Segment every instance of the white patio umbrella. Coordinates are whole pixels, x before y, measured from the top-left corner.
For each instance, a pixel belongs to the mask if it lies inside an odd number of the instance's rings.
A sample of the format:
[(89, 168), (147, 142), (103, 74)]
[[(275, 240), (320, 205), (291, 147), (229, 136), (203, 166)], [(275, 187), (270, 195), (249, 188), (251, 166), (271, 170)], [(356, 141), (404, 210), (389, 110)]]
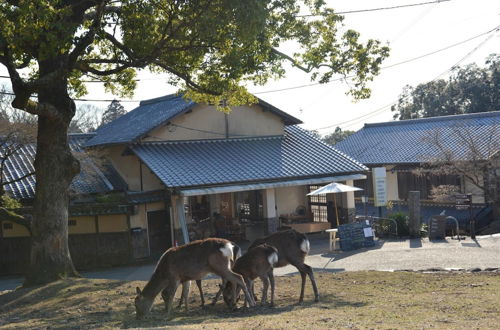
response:
[[(339, 193), (356, 191), (363, 190), (363, 189), (356, 187), (346, 185), (334, 182), (327, 185), (317, 189), (307, 194), (308, 196), (312, 195), (316, 195), (332, 193)], [(334, 200), (336, 215), (337, 226), (339, 226), (339, 221), (337, 207), (336, 200), (334, 197)]]

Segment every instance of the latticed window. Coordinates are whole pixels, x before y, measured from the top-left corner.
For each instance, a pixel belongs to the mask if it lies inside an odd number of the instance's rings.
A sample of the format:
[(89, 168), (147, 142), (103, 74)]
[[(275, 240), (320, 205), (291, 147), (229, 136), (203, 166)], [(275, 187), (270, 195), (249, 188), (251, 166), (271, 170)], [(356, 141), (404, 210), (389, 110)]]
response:
[[(322, 195), (315, 195), (309, 196), (309, 203), (310, 209), (313, 215), (313, 222), (328, 222), (327, 215), (327, 204), (326, 195), (324, 194)], [(309, 192), (311, 192), (321, 187), (320, 186), (312, 185), (309, 188)]]

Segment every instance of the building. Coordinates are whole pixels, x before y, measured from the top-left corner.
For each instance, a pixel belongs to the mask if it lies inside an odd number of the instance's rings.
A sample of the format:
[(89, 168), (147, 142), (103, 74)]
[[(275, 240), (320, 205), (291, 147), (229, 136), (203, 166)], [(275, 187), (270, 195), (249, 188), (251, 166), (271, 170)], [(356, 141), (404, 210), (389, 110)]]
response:
[[(426, 217), (445, 211), (447, 215), (453, 215), (463, 220), (468, 219), (468, 212), (455, 210), (455, 201), (439, 202), (434, 199), (431, 193), (433, 187), (448, 185), (456, 186), (459, 193), (471, 193), (474, 213), (480, 213), (487, 218), (492, 216), (491, 208), (484, 209), (487, 196), (491, 200), (498, 200), (498, 184), (499, 170), (497, 165), (488, 175), (482, 168), (485, 164), (493, 164), (493, 159), (500, 149), (500, 111), (492, 112), (447, 116), (369, 124), (365, 124), (363, 128), (335, 146), (338, 150), (350, 155), (370, 168), (385, 167), (387, 176), (387, 199), (404, 206), (410, 191), (420, 191)], [(445, 166), (449, 162), (460, 162), (468, 165), (464, 167), (465, 171), (442, 173), (424, 170), (436, 165)], [(365, 188), (369, 196), (372, 196), (372, 181), (368, 179), (359, 185)], [(489, 186), (486, 192), (475, 184), (474, 180), (484, 187)], [(485, 183), (487, 179), (491, 183)]]
[[(124, 255), (128, 253), (129, 261), (157, 256), (174, 244), (182, 244), (187, 241), (212, 235), (236, 240), (243, 239), (251, 240), (277, 230), (281, 226), (292, 227), (304, 232), (319, 231), (330, 228), (333, 214), (333, 196), (307, 197), (307, 193), (321, 185), (335, 181), (352, 184), (353, 180), (364, 180), (367, 168), (358, 162), (317, 139), (299, 126), (300, 120), (261, 100), (255, 105), (234, 107), (229, 115), (219, 111), (212, 106), (187, 101), (180, 96), (171, 95), (141, 102), (139, 107), (99, 129), (94, 133), (80, 138), (86, 140), (79, 144), (104, 156), (117, 181), (122, 182), (121, 189), (116, 185), (106, 193), (81, 196), (72, 202), (71, 211), (70, 225), (85, 229), (81, 234), (101, 233), (103, 228), (122, 229), (126, 236), (122, 241), (129, 245), (126, 251), (121, 247)], [(121, 222), (104, 218), (103, 214), (88, 211), (89, 206), (96, 208), (95, 195), (104, 202), (98, 205), (103, 209), (122, 209)], [(339, 209), (345, 219), (354, 217), (354, 196), (337, 196)]]

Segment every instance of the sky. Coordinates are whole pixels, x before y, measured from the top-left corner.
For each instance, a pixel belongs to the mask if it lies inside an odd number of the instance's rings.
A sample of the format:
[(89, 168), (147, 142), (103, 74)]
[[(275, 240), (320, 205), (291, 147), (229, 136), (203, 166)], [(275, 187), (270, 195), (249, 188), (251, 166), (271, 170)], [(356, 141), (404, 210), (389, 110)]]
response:
[[(248, 86), (249, 91), (265, 101), (302, 120), (304, 128), (318, 131), (322, 136), (331, 133), (338, 125), (344, 130), (358, 130), (366, 123), (390, 121), (394, 113), (390, 111), (390, 106), (396, 102), (405, 85), (415, 86), (438, 78), (446, 78), (452, 66), (473, 63), (483, 66), (487, 55), (500, 52), (500, 31), (487, 32), (493, 30), (500, 25), (500, 0), (451, 0), (445, 2), (402, 8), (345, 14), (344, 24), (346, 28), (357, 30), (363, 39), (377, 39), (388, 45), (391, 49), (390, 57), (383, 62), (382, 67), (396, 65), (385, 69), (369, 84), (373, 94), (369, 99), (354, 102), (351, 96), (346, 95), (348, 87), (345, 83), (338, 81), (320, 85), (314, 84), (307, 75), (297, 69), (289, 68), (286, 77), (278, 81), (272, 81), (264, 86)], [(177, 91), (174, 87), (168, 85), (164, 76), (140, 72), (138, 85), (133, 100), (142, 100), (166, 95)], [(433, 1), (427, 0), (327, 0), (328, 5), (339, 12), (389, 7)], [(112, 99), (113, 96), (105, 93), (100, 85), (95, 83), (88, 86), (90, 93), (84, 98), (91, 99)], [(401, 63), (458, 43), (461, 44), (422, 58), (402, 64)], [(130, 110), (139, 105), (137, 102), (122, 102), (126, 109)], [(110, 102), (92, 103), (104, 109)], [(1, 67), (0, 74), (5, 74), (5, 68)], [(312, 85), (306, 87), (294, 88), (305, 85)]]

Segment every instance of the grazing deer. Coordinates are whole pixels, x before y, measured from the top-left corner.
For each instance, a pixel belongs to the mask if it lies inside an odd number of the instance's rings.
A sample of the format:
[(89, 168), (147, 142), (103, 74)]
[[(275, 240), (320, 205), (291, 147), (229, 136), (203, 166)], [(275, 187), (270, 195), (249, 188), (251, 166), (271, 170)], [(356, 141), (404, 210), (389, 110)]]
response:
[(254, 306), (255, 303), (246, 286), (241, 276), (233, 272), (230, 267), (233, 256), (233, 244), (228, 240), (216, 238), (210, 238), (203, 240), (195, 241), (185, 245), (171, 248), (162, 255), (151, 278), (142, 291), (137, 287), (137, 295), (135, 299), (136, 317), (139, 319), (143, 318), (150, 310), (156, 296), (163, 290), (165, 290), (164, 297), (168, 320), (170, 317), (174, 295), (179, 284), (192, 280), (199, 280), (209, 273), (213, 273), (223, 278), (223, 280), (233, 283), (234, 289), (239, 285), (243, 288), (245, 295), (250, 302), (250, 306)]
[(299, 303), (303, 301), (306, 277), (307, 274), (311, 281), (315, 297), (315, 301), (319, 302), (319, 296), (312, 268), (308, 265), (304, 263), (306, 256), (310, 250), (310, 245), (309, 241), (305, 235), (294, 230), (290, 229), (291, 230), (279, 231), (268, 236), (254, 241), (249, 249), (261, 244), (266, 243), (276, 248), (278, 252), (278, 262), (274, 267), (276, 268), (285, 266), (290, 264), (296, 267), (300, 273), (302, 281)]
[[(188, 309), (188, 304), (187, 300), (189, 295), (190, 283), (189, 281), (182, 283), (182, 293), (177, 308), (181, 308), (183, 301), (184, 303), (186, 312)], [(233, 251), (233, 258), (231, 261), (231, 268), (236, 260), (241, 257), (241, 248), (237, 245), (235, 243), (231, 242), (233, 245), (232, 253)], [(201, 279), (195, 281), (199, 291), (200, 295), (201, 303), (201, 307), (204, 307), (205, 301), (201, 283)], [(214, 306), (222, 293), (222, 288), (220, 288), (212, 302)], [(162, 293), (162, 297), (164, 301), (166, 301), (167, 295), (166, 289)], [(225, 285), (225, 281), (223, 281), (223, 286)]]
[[(254, 297), (253, 286), (253, 281), (258, 277), (263, 281), (263, 287), (261, 301), (262, 306), (266, 303), (268, 286), (271, 284), (271, 306), (274, 306), (274, 296), (275, 286), (273, 272), (273, 267), (278, 261), (278, 252), (276, 248), (266, 244), (262, 244), (249, 249), (245, 255), (235, 261), (233, 268), (234, 272), (243, 276), (244, 281), (249, 289), (251, 297)], [(240, 288), (239, 286), (235, 292), (233, 283), (227, 282), (223, 288), (223, 299), (230, 308), (234, 308), (236, 305), (236, 298), (239, 294)], [(247, 306), (247, 301), (245, 298), (245, 306)]]

